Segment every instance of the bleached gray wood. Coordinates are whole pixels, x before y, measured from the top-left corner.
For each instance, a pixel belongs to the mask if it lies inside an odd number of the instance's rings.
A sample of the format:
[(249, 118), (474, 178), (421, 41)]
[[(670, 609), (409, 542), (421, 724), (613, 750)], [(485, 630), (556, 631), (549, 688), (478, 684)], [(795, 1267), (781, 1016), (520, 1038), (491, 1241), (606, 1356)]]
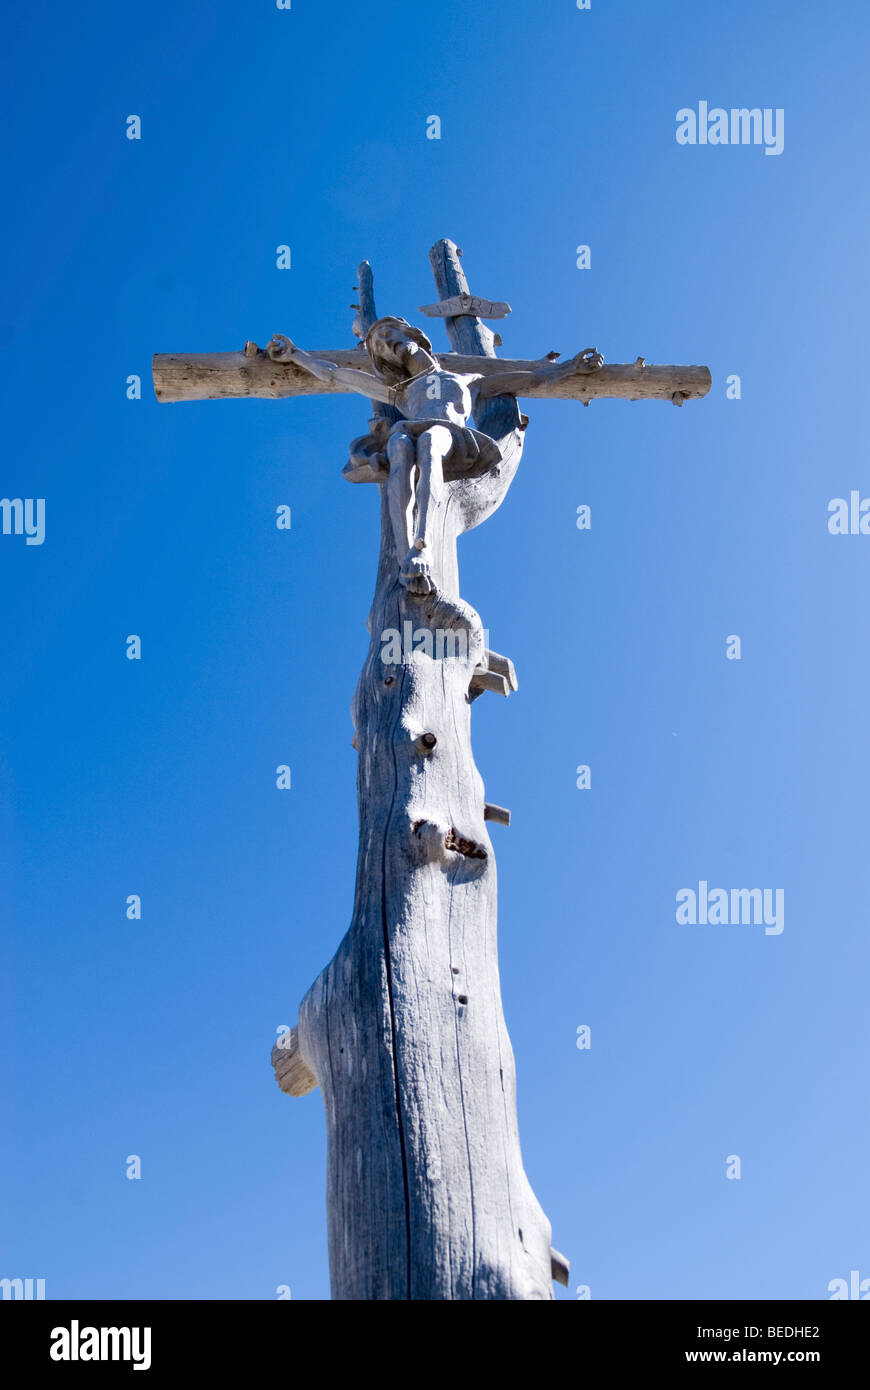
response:
[(453, 296), (435, 304), (419, 306), (420, 311), (429, 317), (455, 317), (461, 315), (469, 315), (487, 319), (499, 319), (505, 317), (512, 312), (509, 304), (501, 301), (492, 301), (467, 293)]
[[(517, 1130), (514, 1062), (501, 1007), (496, 946), (496, 869), (485, 821), (486, 796), (471, 753), (469, 685), (486, 661), (482, 619), (459, 595), (456, 537), (498, 507), (517, 467), (522, 446), (521, 418), (514, 399), (484, 401), (480, 412), (504, 446), (503, 460), (480, 478), (457, 480), (430, 499), (429, 553), (435, 593), (418, 595), (400, 581), (401, 556), (382, 483), (381, 552), (370, 622), (371, 646), (352, 706), (359, 756), (360, 845), (354, 918), (337, 954), (306, 996), (298, 1020), (299, 1050), (323, 1092), (328, 1134), (328, 1205), (333, 1296), (342, 1299), (551, 1299), (550, 1226), (524, 1174)], [(463, 632), (468, 640), (440, 660), (420, 654), (408, 664), (384, 666), (381, 633), (410, 620), (414, 626)], [(442, 273), (435, 279), (442, 298), (465, 287)]]
[(507, 677), (487, 668), (486, 670), (476, 670), (473, 674), (470, 686), (472, 693), (481, 692), (488, 690), (502, 695), (506, 697), (511, 693), (511, 688)]
[(519, 688), (513, 660), (488, 649), (485, 655), (488, 670), (503, 676), (507, 680), (510, 690), (516, 692)]
[[(160, 402), (171, 402), (249, 397), (278, 399), (302, 395), (346, 393), (350, 388), (334, 382), (322, 382), (311, 377), (290, 363), (274, 363), (262, 348), (254, 358), (241, 352), (198, 354), (158, 354), (153, 357), (152, 370), (155, 393)], [(519, 393), (522, 398), (570, 399), (583, 402), (607, 398), (634, 400), (651, 399), (671, 401), (677, 391), (687, 400), (702, 398), (710, 390), (711, 376), (707, 366), (605, 364), (596, 374), (569, 376), (549, 382), (531, 384)], [(457, 372), (531, 372), (548, 360), (544, 357), (535, 360), (475, 358), (469, 354), (441, 354), (437, 354), (442, 364)], [(343, 366), (369, 366), (363, 347), (342, 350), (318, 350), (311, 354)]]
[(352, 330), (355, 336), (362, 341), (377, 318), (375, 306), (373, 287), (373, 277), (370, 262), (362, 261), (358, 268), (358, 275), (359, 285), (355, 287), (359, 295), (359, 304), (355, 306), (358, 311), (352, 326)]
[[(362, 261), (358, 267), (358, 284), (359, 302), (352, 328), (355, 335), (363, 340), (377, 318), (374, 295), (372, 270), (369, 261)], [(376, 400), (371, 400), (372, 418), (383, 420), (390, 424), (399, 419), (399, 413), (395, 408)], [(360, 350), (365, 357), (365, 348)]]
[[(360, 825), (355, 903), (349, 928), (336, 954), (303, 999), (297, 1023), (272, 1050), (279, 1086), (296, 1097), (320, 1086), (327, 1124), (329, 1249), (333, 1297), (340, 1299), (552, 1299), (552, 1279), (567, 1283), (568, 1263), (551, 1245), (550, 1225), (525, 1176), (517, 1129), (515, 1068), (500, 999), (496, 942), (496, 869), (486, 822), (510, 823), (510, 811), (488, 801), (470, 749), (470, 709), (482, 689), (517, 690), (513, 662), (484, 646), (484, 623), (459, 594), (456, 539), (500, 506), (520, 461), (526, 424), (517, 395), (588, 400), (607, 396), (682, 400), (705, 394), (711, 382), (707, 367), (606, 366), (592, 348), (557, 367), (554, 352), (534, 361), (497, 361), (493, 351), (499, 340), (470, 309), (509, 308), (471, 297), (454, 243), (442, 240), (429, 253), (451, 352), (427, 355), (426, 336), (393, 318), (402, 349), (381, 342), (369, 264), (359, 266), (353, 330), (367, 348), (306, 354), (280, 335), (265, 350), (248, 341), (242, 353), (154, 357), (154, 386), (161, 401), (359, 391), (372, 401), (371, 433), (354, 441), (346, 474), (354, 482), (377, 482), (381, 490), (381, 543), (374, 599), (367, 624), (372, 643), (352, 703)], [(461, 634), (466, 641), (385, 665), (382, 636), (412, 629)], [(423, 399), (423, 377), (441, 380), (460, 433), (452, 444), (445, 411)], [(482, 453), (469, 444), (469, 409)]]
[(518, 690), (518, 683), (514, 664), (511, 659), (490, 650), (486, 650), (480, 665), (473, 674), (469, 690), (470, 701), (476, 699), (487, 690), (493, 691), (506, 697)]

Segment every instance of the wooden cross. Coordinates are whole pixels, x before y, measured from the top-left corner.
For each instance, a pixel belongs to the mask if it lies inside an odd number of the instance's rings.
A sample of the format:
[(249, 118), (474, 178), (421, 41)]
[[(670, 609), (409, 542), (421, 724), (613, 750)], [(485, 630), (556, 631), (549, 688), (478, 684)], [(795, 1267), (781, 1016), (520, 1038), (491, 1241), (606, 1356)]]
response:
[(455, 541), (500, 506), (520, 461), (526, 423), (516, 398), (688, 400), (706, 395), (712, 379), (706, 366), (605, 365), (593, 348), (558, 366), (555, 352), (536, 360), (500, 360), (481, 316), (502, 317), (510, 306), (471, 296), (454, 243), (444, 240), (429, 253), (440, 300), (422, 311), (444, 319), (452, 352), (436, 353), (422, 331), (397, 318), (377, 319), (369, 263), (360, 266), (355, 334), (365, 342), (352, 349), (305, 353), (279, 335), (263, 350), (250, 341), (240, 353), (154, 356), (153, 380), (159, 401), (357, 392), (374, 402), (368, 433), (353, 441), (344, 474), (354, 482), (377, 482), (381, 492), (381, 543), (375, 594), (369, 618), (371, 644), (352, 705), (358, 776), (360, 832), (355, 903), (351, 924), (336, 953), (301, 1002), (298, 1023), (272, 1051), (280, 1088), (294, 1097), (321, 1088), (328, 1132), (328, 1226), (332, 1294), (335, 1299), (456, 1300), (552, 1299), (552, 1279), (567, 1283), (568, 1263), (551, 1245), (551, 1227), (524, 1173), (517, 1127), (514, 1061), (501, 1006), (496, 945), (496, 871), (487, 822), (509, 824), (510, 812), (488, 801), (470, 749), (470, 705), (486, 689), (507, 695), (518, 687), (511, 659), (486, 649), (481, 617), (460, 596)]

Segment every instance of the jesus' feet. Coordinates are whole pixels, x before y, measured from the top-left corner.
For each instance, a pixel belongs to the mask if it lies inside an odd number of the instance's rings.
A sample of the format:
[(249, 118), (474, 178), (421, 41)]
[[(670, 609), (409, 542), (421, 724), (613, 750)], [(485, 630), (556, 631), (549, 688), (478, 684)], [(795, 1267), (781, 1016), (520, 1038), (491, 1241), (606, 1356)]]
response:
[(400, 572), (400, 580), (410, 593), (424, 595), (434, 592), (436, 587), (432, 580), (429, 562), (423, 559), (415, 547), (409, 553)]

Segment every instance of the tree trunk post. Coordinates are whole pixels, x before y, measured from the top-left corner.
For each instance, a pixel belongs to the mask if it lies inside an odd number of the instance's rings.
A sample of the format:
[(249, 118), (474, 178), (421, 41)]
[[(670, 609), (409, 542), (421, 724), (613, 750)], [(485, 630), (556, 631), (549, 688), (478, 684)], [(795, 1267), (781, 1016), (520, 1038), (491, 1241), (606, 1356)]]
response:
[[(375, 594), (369, 620), (371, 645), (353, 700), (360, 829), (355, 901), (349, 932), (301, 1004), (298, 1024), (272, 1052), (280, 1085), (298, 1096), (318, 1085), (323, 1096), (328, 1136), (328, 1227), (332, 1294), (334, 1299), (467, 1300), (552, 1299), (552, 1276), (567, 1279), (567, 1265), (550, 1247), (550, 1225), (524, 1173), (517, 1126), (514, 1059), (502, 1011), (497, 955), (496, 866), (486, 818), (505, 821), (508, 813), (487, 803), (470, 742), (470, 701), (484, 690), (517, 688), (511, 662), (486, 651), (482, 620), (459, 596), (456, 537), (488, 516), (503, 498), (520, 458), (523, 421), (513, 397), (489, 399), (478, 427), (501, 441), (503, 461), (481, 477), (443, 484), (430, 498), (437, 519), (431, 558), (436, 592), (422, 597), (403, 588), (384, 484), (381, 488), (381, 543)], [(492, 355), (492, 335), (476, 318), (464, 315), (445, 321), (455, 351)], [(431, 252), (440, 299), (468, 291), (453, 243), (441, 242)], [(365, 330), (375, 318), (370, 277), (361, 268), (359, 325)]]

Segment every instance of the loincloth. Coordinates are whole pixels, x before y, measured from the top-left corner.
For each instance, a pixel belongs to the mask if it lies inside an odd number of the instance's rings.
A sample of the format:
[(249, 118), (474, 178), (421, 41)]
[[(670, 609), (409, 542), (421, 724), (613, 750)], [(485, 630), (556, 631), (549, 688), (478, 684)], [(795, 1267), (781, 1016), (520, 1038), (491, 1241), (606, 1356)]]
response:
[(402, 419), (391, 424), (386, 420), (376, 422), (371, 432), (352, 441), (350, 448), (350, 459), (343, 471), (345, 477), (354, 482), (383, 481), (388, 477), (390, 466), (387, 449), (390, 438), (395, 434), (403, 434), (415, 440), (424, 432), (436, 426), (446, 429), (451, 434), (452, 444), (442, 463), (443, 475), (446, 481), (479, 476), (503, 459), (501, 450), (491, 437), (471, 427), (440, 419)]

